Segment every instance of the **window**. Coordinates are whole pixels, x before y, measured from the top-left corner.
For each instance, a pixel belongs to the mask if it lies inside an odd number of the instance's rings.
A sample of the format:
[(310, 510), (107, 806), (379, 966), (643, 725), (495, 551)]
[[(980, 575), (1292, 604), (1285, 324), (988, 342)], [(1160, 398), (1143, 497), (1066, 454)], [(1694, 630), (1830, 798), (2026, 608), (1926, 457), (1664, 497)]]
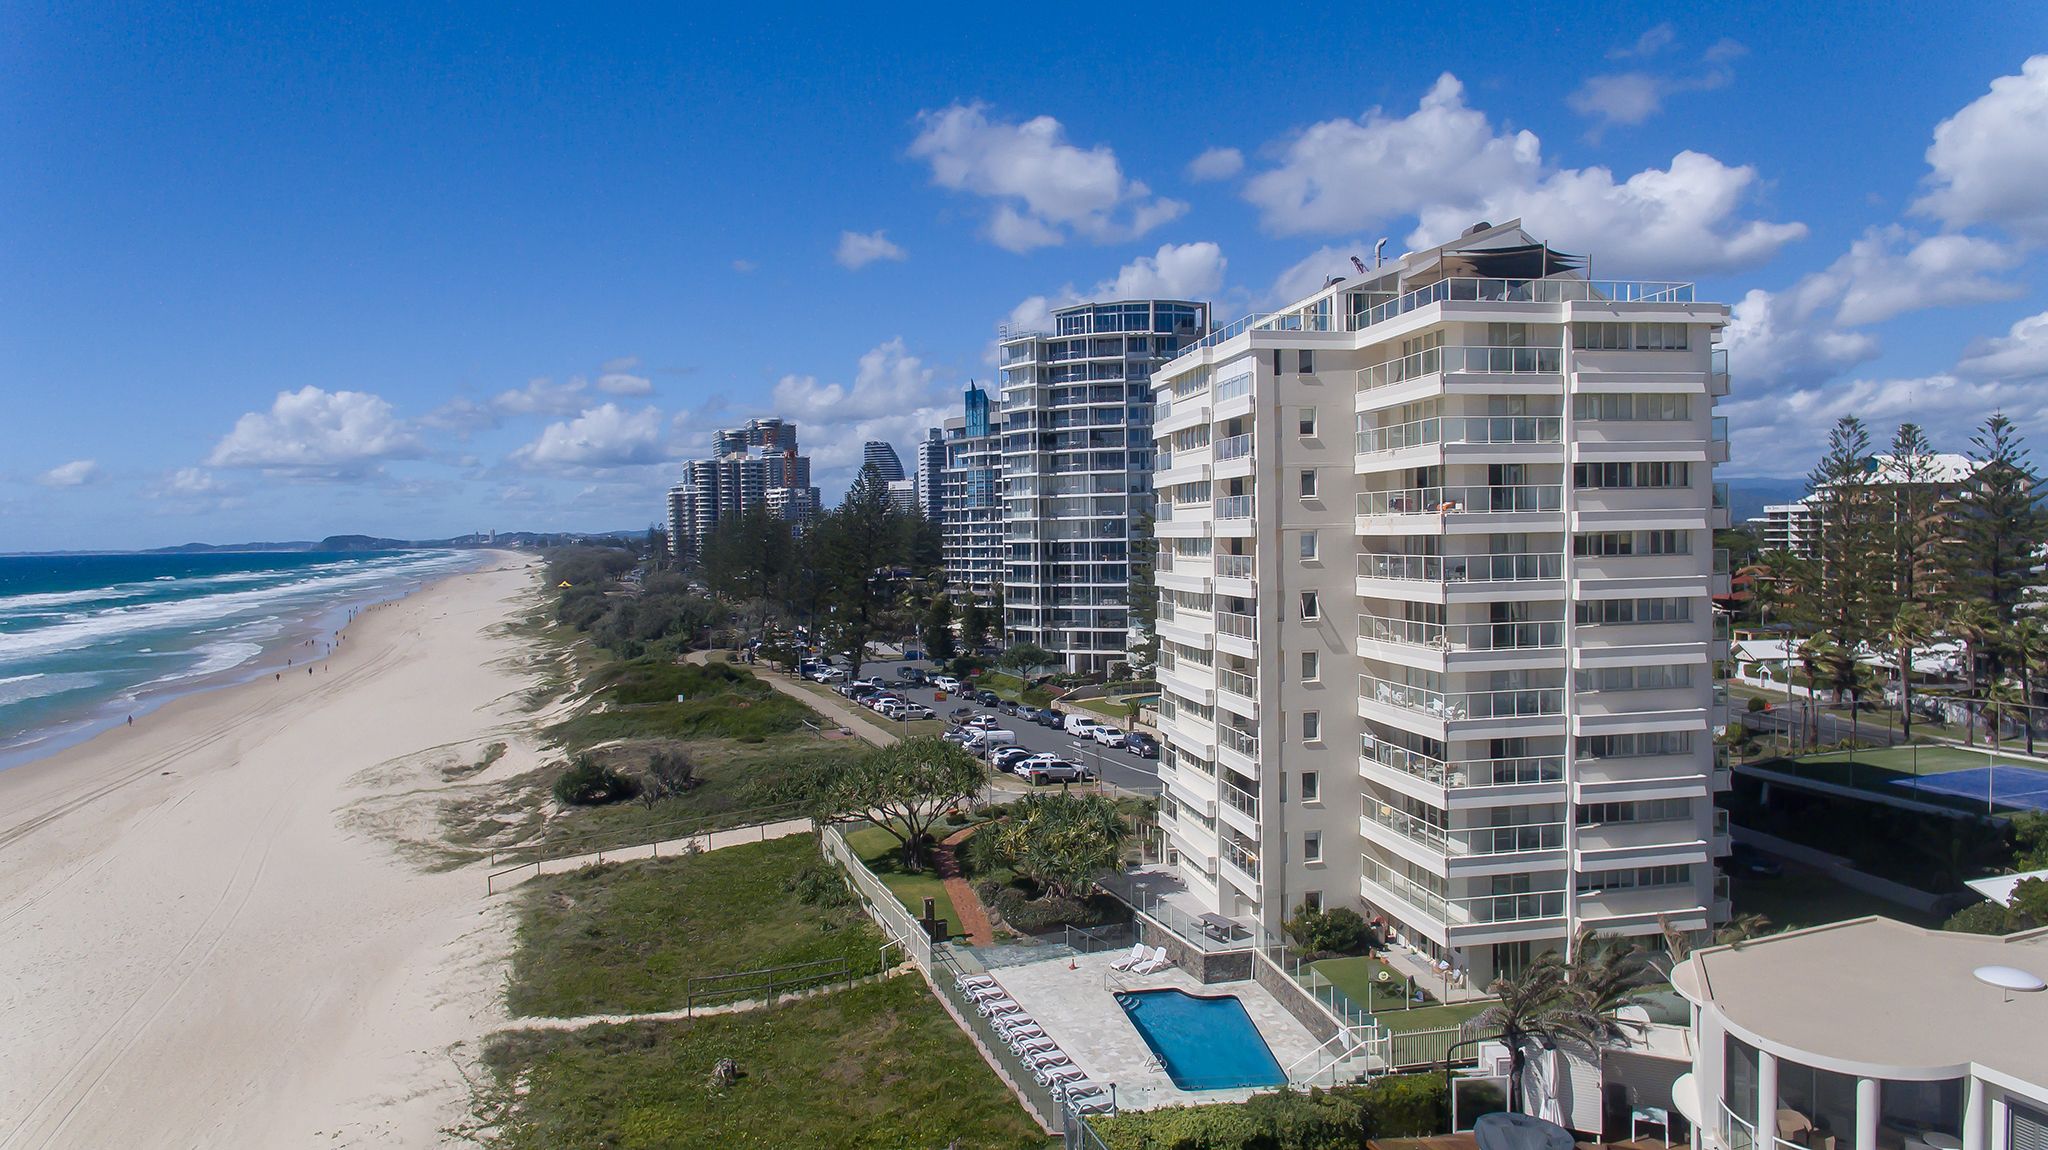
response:
[(1315, 742), (1320, 740), (1320, 721), (1319, 712), (1313, 711), (1307, 711), (1302, 714), (1302, 739), (1307, 742)]
[(1582, 804), (1577, 809), (1577, 821), (1581, 826), (1613, 822), (1622, 823), (1640, 823), (1683, 820), (1691, 817), (1690, 800), (1681, 798)]
[(1301, 681), (1306, 683), (1319, 681), (1319, 653), (1312, 651), (1301, 652)]
[(1318, 890), (1304, 892), (1303, 896), (1302, 907), (1306, 912), (1321, 912), (1323, 908), (1323, 893)]
[(1300, 536), (1300, 558), (1304, 561), (1312, 561), (1318, 559), (1318, 536), (1316, 531), (1311, 530), (1302, 532)]
[(1661, 664), (1657, 665), (1588, 668), (1578, 682), (1580, 691), (1626, 691), (1682, 688), (1691, 686), (1693, 667), (1687, 664)]
[(1303, 407), (1298, 409), (1298, 433), (1304, 437), (1312, 437), (1316, 435), (1317, 417), (1317, 407)]
[(1317, 473), (1315, 469), (1303, 469), (1300, 473), (1300, 494), (1302, 498), (1314, 498), (1317, 494)]
[(1321, 863), (1323, 858), (1322, 849), (1322, 836), (1320, 831), (1313, 831), (1304, 833), (1303, 842), (1303, 862), (1308, 863)]
[(1685, 421), (1691, 418), (1689, 397), (1682, 395), (1656, 394), (1581, 394), (1574, 397), (1574, 417), (1581, 420), (1594, 421)]
[(1577, 754), (1582, 758), (1598, 759), (1665, 756), (1690, 753), (1692, 749), (1692, 733), (1687, 731), (1667, 731), (1612, 735), (1582, 736), (1577, 737)]
[(1640, 462), (1580, 463), (1573, 465), (1574, 486), (1583, 489), (1652, 488), (1675, 488), (1689, 486), (1689, 464), (1682, 462)]
[(1301, 619), (1306, 620), (1315, 620), (1320, 618), (1319, 595), (1314, 591), (1302, 591), (1300, 595), (1300, 601)]
[(1576, 603), (1576, 621), (1583, 625), (1679, 623), (1690, 621), (1692, 600), (1688, 598), (1647, 598), (1633, 599), (1582, 600)]
[(1313, 374), (1314, 370), (1313, 350), (1301, 348), (1298, 352), (1298, 374)]
[(1274, 375), (1277, 376), (1283, 372), (1283, 349), (1275, 348), (1272, 352), (1272, 370)]
[(1573, 347), (1584, 350), (1687, 350), (1689, 329), (1686, 324), (1666, 323), (1600, 323), (1573, 323)]
[(1298, 786), (1300, 801), (1304, 803), (1320, 803), (1319, 771), (1305, 771), (1300, 773)]
[(1691, 553), (1691, 534), (1685, 531), (1660, 530), (1639, 532), (1617, 532), (1574, 535), (1573, 554), (1580, 556), (1683, 555)]

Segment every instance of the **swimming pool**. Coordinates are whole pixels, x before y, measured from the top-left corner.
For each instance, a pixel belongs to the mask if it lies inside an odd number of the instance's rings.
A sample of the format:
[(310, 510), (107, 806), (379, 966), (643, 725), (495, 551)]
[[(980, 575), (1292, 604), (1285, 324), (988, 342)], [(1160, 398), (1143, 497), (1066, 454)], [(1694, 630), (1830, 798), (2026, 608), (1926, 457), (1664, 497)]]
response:
[(1186, 1091), (1283, 1084), (1287, 1077), (1239, 999), (1233, 996), (1198, 996), (1171, 988), (1117, 993), (1117, 1001), (1176, 1086)]

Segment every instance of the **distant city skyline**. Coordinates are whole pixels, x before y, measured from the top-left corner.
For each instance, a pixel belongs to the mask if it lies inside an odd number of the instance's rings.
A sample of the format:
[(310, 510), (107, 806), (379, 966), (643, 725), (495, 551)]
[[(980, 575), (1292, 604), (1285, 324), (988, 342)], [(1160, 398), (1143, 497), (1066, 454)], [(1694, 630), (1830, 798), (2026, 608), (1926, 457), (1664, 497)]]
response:
[[(1519, 217), (1563, 251), (1595, 255), (1594, 277), (1671, 276), (1732, 304), (1729, 479), (1803, 474), (1836, 416), (1923, 421), (1940, 451), (1961, 452), (1984, 415), (2004, 410), (2048, 457), (2048, 297), (2039, 282), (2048, 209), (2048, 45), (2048, 10), (1743, 6), (1671, 13), (1468, 11), (1453, 28), (1435, 10), (1376, 10), (1371, 24), (1276, 12), (1248, 40), (1220, 10), (1193, 13), (1164, 39), (1145, 13), (1104, 12), (1070, 36), (1042, 36), (1033, 66), (991, 70), (984, 46), (1015, 34), (1008, 14), (964, 12), (942, 27), (886, 14), (838, 13), (768, 27), (749, 12), (591, 13), (545, 23), (508, 11), (287, 12), (260, 5), (205, 12), (16, 12), (0, 81), (18, 114), (1, 124), (0, 393), (0, 549), (143, 547), (356, 533), (432, 539), (475, 529), (602, 530), (644, 526), (714, 429), (770, 414), (802, 424), (824, 502), (836, 502), (876, 440), (905, 453), (958, 408), (963, 384), (997, 379), (996, 340), (1074, 302), (1167, 297), (1208, 302), (1219, 325), (1315, 288), (1326, 277), (1451, 238), (1472, 222)], [(1219, 95), (1200, 77), (1227, 54), (1242, 82)]]

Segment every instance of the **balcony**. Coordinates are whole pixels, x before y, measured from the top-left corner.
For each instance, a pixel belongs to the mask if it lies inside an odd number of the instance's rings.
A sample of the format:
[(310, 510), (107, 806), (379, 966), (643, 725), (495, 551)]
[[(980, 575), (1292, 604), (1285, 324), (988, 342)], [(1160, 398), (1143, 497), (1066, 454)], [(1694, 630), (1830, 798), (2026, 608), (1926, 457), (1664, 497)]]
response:
[(1215, 669), (1216, 683), (1219, 690), (1227, 691), (1242, 698), (1255, 701), (1257, 697), (1257, 685), (1255, 677), (1226, 667), (1219, 667)]
[(1452, 446), (1464, 445), (1557, 444), (1561, 442), (1561, 419), (1557, 417), (1439, 417), (1356, 432), (1356, 453), (1361, 455), (1380, 454), (1433, 445)]
[[(1440, 922), (1449, 922), (1449, 905), (1445, 896), (1386, 866), (1369, 855), (1362, 855), (1362, 875), (1363, 881), (1388, 892), (1394, 897), (1422, 910)], [(1373, 898), (1373, 891), (1368, 889), (1361, 892), (1368, 899)]]
[(1361, 764), (1368, 768), (1381, 767), (1402, 773), (1447, 791), (1484, 789), (1535, 784), (1561, 783), (1564, 776), (1563, 756), (1533, 756), (1448, 762), (1367, 736), (1361, 742)]
[(1404, 555), (1364, 553), (1359, 556), (1358, 575), (1363, 579), (1451, 584), (1455, 583), (1558, 580), (1562, 578), (1563, 556), (1556, 552), (1457, 556)]
[(1560, 890), (1474, 896), (1453, 900), (1452, 925), (1477, 925), (1528, 922), (1564, 917), (1565, 892)]
[(1251, 391), (1253, 376), (1251, 372), (1246, 372), (1216, 385), (1212, 398), (1212, 405), (1219, 405), (1229, 400), (1248, 395)]
[(1365, 614), (1357, 616), (1359, 641), (1395, 644), (1448, 653), (1558, 648), (1563, 646), (1564, 624), (1562, 620), (1466, 624), (1445, 624)]
[(1386, 828), (1434, 853), (1454, 858), (1474, 858), (1559, 851), (1563, 849), (1565, 824), (1560, 822), (1506, 826), (1449, 829), (1366, 795), (1363, 822)]
[(1361, 369), (1356, 374), (1356, 390), (1363, 393), (1437, 373), (1534, 374), (1555, 374), (1561, 370), (1562, 350), (1556, 347), (1514, 347), (1461, 345), (1430, 349)]
[(1214, 558), (1214, 577), (1220, 579), (1232, 579), (1250, 581), (1255, 577), (1255, 556), (1249, 555), (1217, 554)]
[(1222, 804), (1247, 816), (1255, 822), (1259, 817), (1260, 796), (1228, 782), (1218, 780), (1218, 794)]
[(1256, 887), (1260, 880), (1260, 862), (1254, 848), (1236, 840), (1232, 840), (1226, 843), (1222, 858), (1225, 865)]
[(1409, 711), (1423, 716), (1448, 722), (1472, 719), (1492, 719), (1559, 715), (1563, 714), (1564, 692), (1562, 687), (1533, 688), (1446, 694), (1436, 690), (1380, 679), (1368, 673), (1361, 675), (1361, 701)]
[(1253, 510), (1253, 495), (1234, 495), (1220, 498), (1214, 501), (1214, 517), (1217, 521), (1238, 520), (1248, 520), (1252, 518)]
[(1256, 641), (1256, 618), (1250, 615), (1218, 610), (1214, 615), (1216, 630), (1219, 635), (1250, 641)]
[(1238, 728), (1219, 723), (1215, 728), (1217, 745), (1219, 749), (1231, 751), (1255, 763), (1257, 762), (1259, 741), (1256, 735)]
[(1362, 517), (1405, 516), (1443, 516), (1474, 513), (1509, 514), (1558, 513), (1562, 508), (1562, 487), (1557, 485), (1518, 485), (1414, 488), (1358, 493), (1357, 514)]
[(1216, 441), (1213, 448), (1213, 459), (1217, 464), (1250, 457), (1252, 450), (1252, 436), (1248, 434), (1241, 434)]

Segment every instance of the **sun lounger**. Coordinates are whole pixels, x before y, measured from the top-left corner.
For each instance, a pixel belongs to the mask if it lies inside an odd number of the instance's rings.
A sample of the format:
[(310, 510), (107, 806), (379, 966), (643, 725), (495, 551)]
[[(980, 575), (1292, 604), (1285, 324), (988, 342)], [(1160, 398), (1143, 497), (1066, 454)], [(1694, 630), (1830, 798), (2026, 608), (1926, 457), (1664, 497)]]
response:
[(1024, 1013), (1023, 1007), (1012, 999), (1004, 998), (983, 1001), (977, 1008), (984, 1016), (993, 1017), (997, 1015), (1016, 1015)]
[(1051, 1087), (1084, 1079), (1086, 1074), (1070, 1064), (1065, 1066), (1038, 1069), (1033, 1074), (1041, 1084)]
[(1146, 960), (1149, 953), (1148, 948), (1142, 943), (1134, 943), (1130, 951), (1126, 956), (1115, 961), (1110, 964), (1113, 969), (1121, 971), (1129, 969)]
[(1165, 948), (1163, 946), (1154, 948), (1152, 957), (1146, 961), (1132, 968), (1132, 972), (1136, 974), (1150, 974), (1165, 969), (1173, 964)]
[(1062, 1083), (1053, 1084), (1050, 1088), (1056, 1098), (1066, 1102), (1078, 1105), (1086, 1105), (1098, 1098), (1106, 1102), (1109, 1096), (1101, 1086), (1084, 1077)]
[(1048, 1070), (1073, 1066), (1072, 1058), (1064, 1052), (1056, 1048), (1033, 1055), (1024, 1055), (1025, 1060), (1036, 1069)]
[(990, 1021), (999, 1032), (1010, 1038), (1029, 1033), (1043, 1033), (1042, 1029), (1036, 1021), (1027, 1015), (1019, 1014), (1007, 1016), (992, 1017)]
[(1041, 1030), (1037, 1033), (1023, 1036), (1011, 1040), (1011, 1044), (1021, 1055), (1028, 1056), (1034, 1053), (1057, 1049), (1056, 1043)]
[(997, 981), (992, 975), (984, 974), (972, 974), (962, 973), (956, 976), (956, 985), (964, 989), (975, 987), (985, 987), (994, 985)]
[(986, 986), (967, 989), (965, 993), (971, 998), (978, 1001), (1008, 997), (1008, 992), (998, 984), (990, 984)]

